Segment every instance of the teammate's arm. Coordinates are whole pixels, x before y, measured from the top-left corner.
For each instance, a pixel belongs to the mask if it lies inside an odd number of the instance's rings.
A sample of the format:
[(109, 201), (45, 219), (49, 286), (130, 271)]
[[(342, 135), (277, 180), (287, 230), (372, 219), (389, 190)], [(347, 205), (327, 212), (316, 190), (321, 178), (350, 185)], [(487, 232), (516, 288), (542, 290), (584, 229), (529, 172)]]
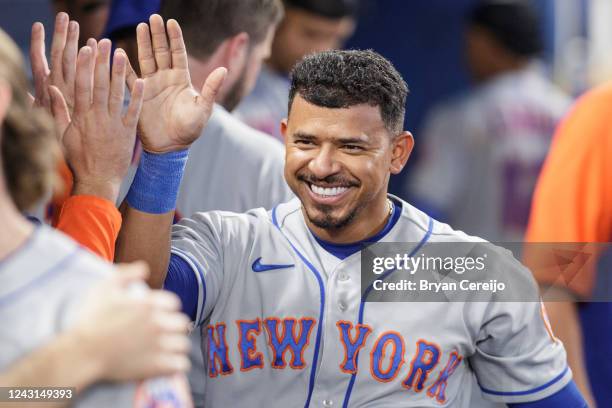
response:
[[(592, 393), (584, 359), (582, 332), (575, 295), (565, 289), (556, 287), (545, 287), (545, 291), (555, 297), (559, 301), (549, 302), (544, 302), (550, 322), (556, 337), (562, 341), (566, 350), (568, 363), (572, 370), (574, 381), (591, 408), (596, 408), (595, 400)], [(555, 291), (558, 293), (553, 295), (551, 291)], [(565, 298), (565, 302), (560, 300)]]
[(188, 321), (179, 311), (179, 302), (175, 296), (166, 292), (146, 292), (135, 294), (130, 291), (130, 286), (139, 283), (146, 275), (146, 269), (141, 265), (127, 265), (120, 267), (121, 271), (93, 289), (82, 309), (78, 321), (73, 326), (46, 345), (13, 364), (6, 372), (0, 374), (0, 386), (13, 387), (75, 387), (78, 393), (99, 380), (120, 381), (137, 380), (182, 372), (189, 368), (189, 362), (186, 354), (189, 346), (187, 336)]
[[(526, 242), (608, 242), (612, 234), (612, 212), (609, 205), (612, 199), (609, 178), (612, 173), (608, 156), (612, 148), (612, 136), (608, 119), (611, 113), (612, 93), (608, 85), (583, 96), (558, 128), (535, 190), (526, 237)], [(595, 269), (583, 270), (569, 282), (555, 272), (555, 268), (537, 268), (526, 255), (525, 264), (530, 266), (537, 280), (548, 293), (552, 290), (565, 297), (567, 301), (546, 302), (546, 307), (554, 333), (564, 343), (576, 383), (591, 405), (594, 405), (584, 358), (582, 333), (576, 300), (588, 298), (595, 282)], [(529, 253), (527, 245), (525, 255)]]
[[(140, 138), (143, 146), (143, 153), (136, 176), (122, 209), (124, 221), (118, 238), (116, 259), (121, 261), (144, 260), (149, 264), (151, 271), (149, 283), (152, 287), (162, 287), (167, 273), (170, 256), (170, 233), (178, 191), (189, 147), (199, 136), (211, 113), (215, 97), (224, 79), (226, 71), (223, 67), (212, 72), (199, 92), (192, 87), (188, 70), (187, 55), (180, 27), (176, 20), (168, 20), (166, 28), (162, 19), (158, 14), (150, 17), (150, 25), (143, 23), (137, 27), (138, 56), (141, 75), (145, 83), (145, 97), (139, 121)], [(137, 75), (130, 69), (127, 86), (131, 87)]]
[[(76, 109), (75, 100), (80, 97), (74, 92), (86, 92), (81, 85), (86, 78), (93, 82), (95, 76), (98, 102), (107, 103), (109, 110), (116, 110), (118, 103), (123, 103), (123, 83), (125, 76), (125, 53), (121, 50), (116, 51), (112, 90), (108, 79), (109, 69), (110, 44), (107, 40), (100, 43), (100, 55), (98, 55), (98, 43), (93, 39), (89, 39), (87, 45), (88, 61), (96, 60), (95, 75), (92, 64), (77, 65), (79, 26), (76, 21), (70, 21), (67, 13), (57, 13), (51, 49), (51, 68), (48, 63), (45, 54), (45, 33), (42, 23), (35, 23), (32, 28), (30, 51), (35, 89), (35, 104), (45, 107), (54, 115), (70, 170), (65, 168), (71, 180), (74, 173), (74, 183), (70, 198), (65, 196), (53, 205), (58, 213), (54, 226), (108, 261), (113, 259), (115, 243), (121, 223), (121, 216), (115, 206), (119, 187), (116, 180), (123, 177), (131, 156), (135, 135), (135, 127), (119, 128), (118, 116), (115, 111), (111, 117), (108, 113), (105, 118), (115, 122), (116, 126), (84, 120), (83, 109)], [(72, 119), (81, 124), (70, 128), (70, 134), (65, 134)], [(142, 93), (133, 95), (136, 103), (140, 100)], [(96, 177), (101, 169), (105, 178)], [(108, 101), (100, 99), (110, 94)], [(129, 117), (123, 117), (124, 126)], [(75, 136), (75, 127), (81, 133)]]

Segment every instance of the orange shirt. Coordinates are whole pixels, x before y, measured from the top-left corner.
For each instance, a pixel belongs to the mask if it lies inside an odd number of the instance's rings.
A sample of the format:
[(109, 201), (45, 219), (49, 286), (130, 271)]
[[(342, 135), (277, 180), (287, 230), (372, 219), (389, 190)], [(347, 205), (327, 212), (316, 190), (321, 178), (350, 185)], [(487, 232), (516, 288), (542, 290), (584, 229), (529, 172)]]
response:
[[(526, 242), (610, 242), (612, 237), (612, 82), (589, 92), (580, 98), (558, 128), (534, 193), (530, 218), (526, 235)], [(582, 268), (572, 279), (559, 279), (559, 273), (555, 273), (552, 268), (531, 268), (536, 278), (541, 283), (562, 284), (580, 296), (588, 296), (593, 288), (595, 271), (594, 265)], [(526, 255), (525, 261), (530, 267), (533, 262)], [(579, 245), (576, 249), (585, 248)]]
[(55, 228), (68, 235), (80, 244), (106, 260), (112, 262), (114, 258), (115, 245), (122, 222), (121, 214), (112, 202), (98, 197), (85, 195), (70, 196), (69, 193), (72, 189), (72, 174), (66, 164), (62, 163), (58, 172), (64, 183), (64, 191), (60, 192), (54, 197), (52, 205), (52, 222)]

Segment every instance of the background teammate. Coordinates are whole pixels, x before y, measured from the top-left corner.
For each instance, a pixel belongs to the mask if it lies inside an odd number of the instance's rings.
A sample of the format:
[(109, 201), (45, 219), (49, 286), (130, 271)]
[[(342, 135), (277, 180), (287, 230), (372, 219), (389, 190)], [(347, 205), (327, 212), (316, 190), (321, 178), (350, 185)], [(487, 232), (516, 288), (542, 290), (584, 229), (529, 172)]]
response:
[(253, 87), (263, 60), (268, 56), (275, 28), (282, 15), (282, 4), (276, 0), (236, 0), (217, 2), (205, 2), (190, 0), (162, 2), (162, 14), (167, 18), (174, 18), (181, 22), (188, 52), (190, 77), (196, 87), (200, 87), (211, 72), (219, 67), (226, 67), (229, 73), (216, 99), (211, 117), (204, 131), (207, 137), (202, 137), (191, 148), (177, 207), (180, 214), (187, 216), (197, 211), (217, 210), (240, 211), (257, 207), (269, 207), (273, 203), (286, 200), (291, 194), (282, 176), (283, 166), (283, 146), (270, 137), (247, 126), (230, 114)]
[(287, 115), (287, 104), (289, 88), (289, 74), (294, 65), (308, 54), (340, 48), (352, 34), (355, 28), (359, 4), (359, 0), (282, 0), (285, 7), (285, 16), (276, 30), (269, 57), (263, 66), (254, 89), (237, 108), (236, 114), (248, 125), (273, 136), (283, 142), (279, 124)]
[(526, 1), (479, 1), (470, 12), (468, 18), (464, 53), (469, 72), (477, 87), (468, 94), (445, 103), (432, 111), (419, 138), (423, 143), (415, 170), (411, 172), (408, 193), (417, 202), (419, 207), (459, 229), (495, 242), (522, 241), (528, 217), (531, 197), (539, 171), (546, 155), (555, 128), (571, 102), (546, 76), (539, 57), (543, 49), (540, 23), (532, 5)]
[[(534, 242), (543, 242), (552, 249), (558, 241), (561, 249), (574, 249), (577, 256), (587, 247), (586, 253), (598, 258), (594, 268), (583, 267), (571, 279), (557, 268), (537, 267), (544, 262), (550, 264), (550, 259), (524, 259), (540, 283), (549, 292), (552, 286), (566, 302), (547, 302), (546, 306), (555, 332), (567, 347), (569, 363), (576, 374), (576, 381), (584, 395), (596, 401), (599, 407), (607, 407), (612, 401), (612, 392), (608, 386), (612, 380), (612, 362), (602, 358), (612, 341), (612, 277), (611, 270), (612, 260), (608, 243), (612, 240), (612, 164), (609, 159), (612, 149), (612, 127), (610, 121), (610, 108), (612, 104), (612, 85), (605, 84), (587, 93), (579, 99), (558, 128), (536, 188), (526, 238), (527, 248)], [(593, 250), (589, 249), (588, 243), (596, 243)], [(533, 244), (534, 250), (538, 252), (538, 244)], [(559, 260), (552, 260), (555, 266)]]

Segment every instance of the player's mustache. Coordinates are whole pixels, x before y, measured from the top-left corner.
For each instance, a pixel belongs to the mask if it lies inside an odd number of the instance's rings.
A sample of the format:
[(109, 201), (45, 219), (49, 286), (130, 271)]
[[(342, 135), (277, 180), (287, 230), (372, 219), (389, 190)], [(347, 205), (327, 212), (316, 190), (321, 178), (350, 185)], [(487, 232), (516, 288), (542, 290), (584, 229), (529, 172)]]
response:
[(324, 178), (318, 178), (313, 175), (309, 173), (300, 173), (296, 176), (298, 180), (311, 184), (314, 184), (322, 186), (328, 185), (348, 187), (359, 187), (360, 183), (356, 180), (348, 178), (342, 175), (336, 174), (331, 175)]

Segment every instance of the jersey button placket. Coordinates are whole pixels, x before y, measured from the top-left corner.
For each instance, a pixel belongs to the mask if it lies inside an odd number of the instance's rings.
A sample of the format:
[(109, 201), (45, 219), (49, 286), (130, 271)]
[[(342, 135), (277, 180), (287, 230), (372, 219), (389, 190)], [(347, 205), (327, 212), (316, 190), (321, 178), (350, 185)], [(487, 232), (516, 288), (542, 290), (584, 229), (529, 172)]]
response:
[(328, 399), (324, 400), (323, 401), (323, 406), (327, 408), (332, 407), (333, 405), (333, 401)]

